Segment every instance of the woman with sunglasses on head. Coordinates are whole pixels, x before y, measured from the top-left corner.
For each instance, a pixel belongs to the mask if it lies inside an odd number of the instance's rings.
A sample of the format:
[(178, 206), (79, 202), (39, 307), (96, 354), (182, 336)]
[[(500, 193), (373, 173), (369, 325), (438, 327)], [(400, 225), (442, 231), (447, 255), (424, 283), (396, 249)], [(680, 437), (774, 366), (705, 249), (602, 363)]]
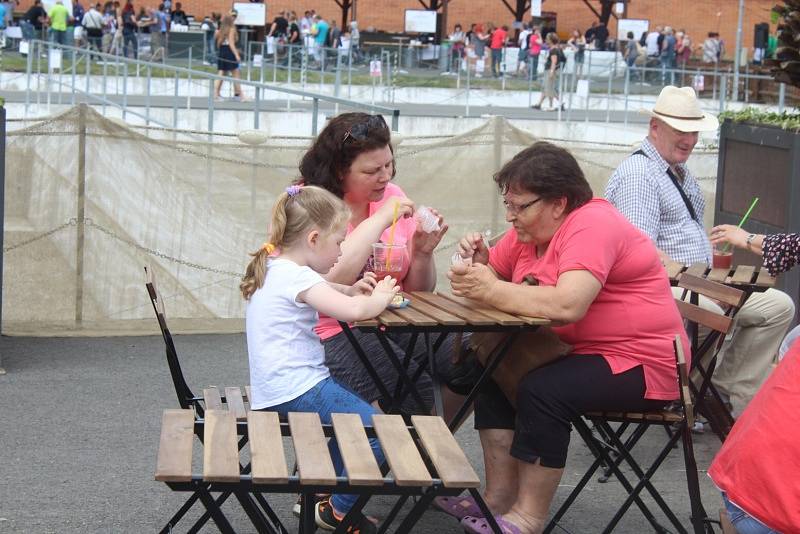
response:
[[(436, 275), (433, 253), (448, 228), (437, 211), (431, 210), (438, 219), (439, 230), (424, 232), (414, 216), (415, 205), (398, 186), (391, 182), (396, 172), (394, 150), (391, 144), (391, 133), (382, 116), (362, 113), (346, 113), (333, 118), (318, 136), (300, 162), (300, 182), (325, 188), (344, 200), (351, 212), (346, 238), (342, 245), (342, 255), (326, 277), (329, 282), (352, 284), (376, 265), (370, 265), (373, 243), (382, 242), (405, 246), (402, 270), (395, 275), (403, 291), (430, 291), (435, 287)], [(325, 346), (326, 362), (332, 376), (378, 407), (388, 407), (345, 334), (334, 319), (323, 316), (315, 329)], [(394, 391), (398, 376), (376, 336), (353, 329), (354, 334), (389, 391)], [(441, 382), (450, 383), (451, 370), (452, 340), (448, 338), (437, 352), (437, 371)], [(423, 399), (429, 408), (434, 403), (431, 377), (424, 372), (416, 383)], [(442, 391), (446, 415), (454, 413), (458, 397), (446, 385)], [(419, 362), (426, 362), (424, 342), (415, 345), (416, 356), (410, 364), (409, 376), (413, 376)], [(400, 408), (407, 413), (421, 413), (419, 404), (409, 394)], [(392, 335), (396, 354), (404, 354), (408, 336)], [(391, 227), (396, 214), (397, 221), (393, 232)]]
[[(688, 341), (655, 245), (604, 199), (595, 198), (576, 160), (569, 152), (550, 143), (538, 142), (515, 156), (494, 177), (506, 205), (506, 220), (513, 226), (493, 248), (487, 248), (479, 234), (468, 234), (459, 242), (459, 254), (470, 261), (453, 265), (448, 275), (455, 294), (479, 300), (507, 312), (534, 317), (545, 317), (562, 325), (550, 329), (567, 347), (550, 363), (521, 372), (515, 395), (510, 400), (493, 380), (475, 399), (475, 423), (483, 446), (486, 475), (485, 499), (505, 533), (541, 533), (546, 525), (549, 508), (565, 466), (572, 422), (588, 410), (638, 412), (659, 409), (679, 396), (673, 340), (680, 333), (687, 355)], [(472, 498), (463, 498), (453, 510), (467, 532), (492, 532)], [(514, 346), (506, 360), (518, 361), (527, 347)], [(533, 278), (539, 285), (521, 285), (524, 280)]]

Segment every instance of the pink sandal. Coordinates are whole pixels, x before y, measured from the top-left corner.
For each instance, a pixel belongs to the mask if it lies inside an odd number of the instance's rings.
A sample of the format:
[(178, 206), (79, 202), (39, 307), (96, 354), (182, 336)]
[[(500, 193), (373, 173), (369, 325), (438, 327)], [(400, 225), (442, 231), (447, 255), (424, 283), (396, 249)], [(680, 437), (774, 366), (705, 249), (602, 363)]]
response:
[[(487, 520), (483, 517), (476, 517), (466, 516), (461, 521), (461, 525), (467, 533), (474, 534), (489, 534), (493, 533), (492, 528)], [(516, 525), (504, 519), (499, 515), (494, 517), (503, 534), (522, 534), (522, 530)]]
[(466, 517), (484, 518), (484, 514), (480, 509), (473, 497), (469, 496), (465, 497), (457, 496), (453, 497), (441, 496), (433, 499), (433, 506), (443, 512), (454, 517), (460, 521)]

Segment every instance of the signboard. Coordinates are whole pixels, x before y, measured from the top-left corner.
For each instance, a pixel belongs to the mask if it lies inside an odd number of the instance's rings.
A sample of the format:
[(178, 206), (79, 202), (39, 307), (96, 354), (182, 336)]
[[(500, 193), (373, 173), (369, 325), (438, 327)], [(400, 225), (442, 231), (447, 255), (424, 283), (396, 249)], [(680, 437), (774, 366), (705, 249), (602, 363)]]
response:
[(542, 15), (542, 0), (531, 0), (531, 15), (534, 17), (541, 17)]
[[(42, 0), (42, 6), (48, 14), (53, 7), (56, 3), (56, 0)], [(73, 11), (72, 0), (62, 0), (63, 5), (67, 10), (70, 16), (72, 15)]]
[(380, 60), (370, 60), (370, 77), (375, 78), (380, 78), (382, 74), (382, 65)]
[(417, 10), (405, 9), (405, 18), (404, 31), (407, 33), (436, 33), (436, 27), (437, 15), (436, 11), (422, 10)]
[(628, 31), (633, 32), (634, 38), (638, 40), (641, 37), (642, 33), (649, 32), (649, 20), (645, 19), (619, 19), (618, 22), (618, 34), (617, 32), (618, 39), (626, 39)]
[(266, 4), (262, 3), (243, 3), (237, 2), (233, 4), (233, 8), (237, 13), (237, 17), (234, 23), (238, 26), (266, 26)]

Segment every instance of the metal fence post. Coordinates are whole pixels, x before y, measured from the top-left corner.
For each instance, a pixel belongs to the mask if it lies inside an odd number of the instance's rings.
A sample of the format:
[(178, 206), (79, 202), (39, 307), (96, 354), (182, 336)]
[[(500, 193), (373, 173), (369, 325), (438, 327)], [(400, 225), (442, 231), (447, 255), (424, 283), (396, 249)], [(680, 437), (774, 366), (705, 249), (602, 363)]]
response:
[(105, 57), (103, 62), (102, 77), (102, 93), (103, 97), (102, 106), (102, 113), (104, 117), (106, 114), (107, 88), (107, 62)]
[[(6, 112), (1, 98), (0, 100), (0, 331), (2, 331), (2, 299), (3, 277), (3, 245), (4, 223), (4, 196), (5, 176), (4, 172), (5, 166), (6, 126)], [(0, 375), (5, 374), (5, 371), (2, 366), (2, 355), (0, 355)]]
[(719, 105), (719, 111), (720, 113), (724, 112), (725, 108), (725, 101), (727, 94), (727, 77), (724, 73), (720, 78)]
[(784, 111), (785, 101), (785, 95), (786, 87), (785, 83), (780, 83), (779, 88), (779, 97), (778, 101), (779, 113), (781, 113)]
[(78, 187), (77, 206), (76, 268), (75, 319), (76, 326), (81, 326), (83, 317), (84, 266), (85, 218), (86, 167), (86, 134), (87, 104), (81, 103), (79, 109), (78, 154), (77, 185)]
[(128, 61), (122, 64), (122, 120), (124, 120), (128, 112)]
[(312, 103), (312, 136), (316, 136), (318, 132), (318, 120), (319, 100), (315, 97)]
[(207, 128), (209, 135), (213, 132), (214, 118), (214, 93), (215, 79), (210, 77), (209, 79), (208, 102), (208, 106)]
[(149, 63), (147, 65), (146, 89), (146, 93), (145, 97), (146, 101), (146, 125), (150, 126), (149, 125), (150, 121), (150, 107), (151, 85), (151, 67)]
[(629, 94), (630, 72), (629, 68), (625, 70), (624, 91), (624, 95), (625, 99), (624, 104), (624, 124), (627, 128), (628, 122), (628, 110), (629, 104), (628, 100)]
[(33, 42), (29, 45), (26, 66), (26, 87), (25, 100), (24, 117), (27, 118), (30, 104), (31, 81), (32, 73), (32, 57), (34, 46)]
[(74, 48), (72, 51), (72, 62), (71, 85), (71, 105), (74, 106), (75, 104), (76, 74), (77, 67), (76, 58), (76, 51)]
[(254, 110), (254, 129), (258, 129), (260, 122), (260, 107), (261, 89), (260, 85), (255, 87)]
[(178, 72), (176, 69), (175, 73), (174, 84), (174, 96), (172, 104), (173, 104), (173, 128), (177, 129), (178, 114), (177, 111), (178, 107), (179, 85), (179, 81)]
[(610, 67), (608, 73), (607, 96), (607, 103), (606, 124), (610, 123), (610, 112), (611, 103), (612, 81), (613, 83), (612, 75)]

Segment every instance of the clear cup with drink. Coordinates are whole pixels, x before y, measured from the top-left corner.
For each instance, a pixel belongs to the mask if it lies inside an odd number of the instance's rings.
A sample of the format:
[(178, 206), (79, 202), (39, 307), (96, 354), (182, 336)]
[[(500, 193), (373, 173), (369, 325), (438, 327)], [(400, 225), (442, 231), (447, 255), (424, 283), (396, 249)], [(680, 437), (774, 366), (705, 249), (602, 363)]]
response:
[(388, 244), (379, 242), (372, 245), (373, 250), (373, 254), (370, 267), (376, 276), (377, 280), (382, 280), (387, 276), (391, 276), (396, 279), (399, 279), (405, 266), (404, 265), (406, 254), (406, 244)]
[(712, 258), (712, 267), (714, 268), (731, 269), (733, 252), (732, 247), (726, 243), (721, 243), (714, 246)]

